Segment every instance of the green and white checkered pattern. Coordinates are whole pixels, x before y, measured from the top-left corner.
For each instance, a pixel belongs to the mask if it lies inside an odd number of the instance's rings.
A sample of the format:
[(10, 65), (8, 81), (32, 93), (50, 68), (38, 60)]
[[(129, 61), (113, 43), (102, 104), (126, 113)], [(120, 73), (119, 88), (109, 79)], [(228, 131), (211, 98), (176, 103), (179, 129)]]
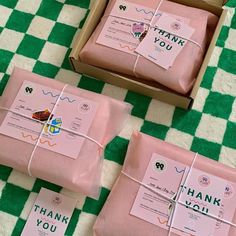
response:
[(89, 12), (90, 0), (0, 0), (0, 90), (3, 91), (14, 66), (18, 66), (42, 75), (66, 82), (79, 87), (100, 93), (129, 102), (134, 105), (131, 120), (120, 134), (106, 147), (102, 181), (102, 190), (100, 199), (96, 201), (76, 193), (71, 192), (53, 184), (27, 176), (8, 167), (0, 166), (0, 236), (20, 235), (34, 201), (41, 187), (45, 187), (77, 198), (78, 203), (65, 235), (92, 236), (92, 226), (108, 195), (113, 184), (121, 169), (131, 134), (133, 130), (138, 130), (196, 152), (236, 168), (236, 49), (236, 16), (235, 12), (236, 0), (228, 1), (229, 14), (223, 27), (211, 60), (192, 110), (188, 112), (138, 94), (74, 73), (70, 68), (68, 58), (74, 39), (79, 32)]

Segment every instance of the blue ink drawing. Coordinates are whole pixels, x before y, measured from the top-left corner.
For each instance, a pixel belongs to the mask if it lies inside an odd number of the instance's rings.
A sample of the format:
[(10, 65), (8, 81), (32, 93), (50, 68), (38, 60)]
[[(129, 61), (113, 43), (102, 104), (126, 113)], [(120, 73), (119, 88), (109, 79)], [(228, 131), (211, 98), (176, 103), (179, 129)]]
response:
[[(49, 91), (47, 92), (43, 90), (42, 91), (45, 96), (51, 95), (50, 96), (54, 98), (61, 96), (58, 94), (54, 95), (53, 93)], [(64, 100), (62, 101), (66, 100), (70, 103), (72, 103), (76, 101), (77, 100), (71, 99), (70, 98), (66, 96), (67, 97), (61, 97), (60, 100)]]

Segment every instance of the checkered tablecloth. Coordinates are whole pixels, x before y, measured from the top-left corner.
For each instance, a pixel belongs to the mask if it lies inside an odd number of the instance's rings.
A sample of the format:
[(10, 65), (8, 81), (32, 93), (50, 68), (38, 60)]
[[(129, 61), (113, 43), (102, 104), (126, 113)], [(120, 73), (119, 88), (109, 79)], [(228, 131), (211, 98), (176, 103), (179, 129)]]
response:
[(82, 27), (90, 8), (90, 0), (0, 0), (0, 90), (3, 91), (14, 66), (18, 66), (42, 75), (66, 82), (78, 87), (90, 90), (132, 103), (134, 107), (130, 121), (124, 129), (106, 148), (102, 180), (102, 190), (100, 198), (96, 201), (39, 179), (33, 178), (7, 167), (0, 166), (0, 236), (20, 235), (34, 201), (41, 187), (45, 187), (77, 198), (78, 202), (71, 221), (65, 235), (92, 236), (92, 226), (108, 195), (113, 184), (121, 169), (131, 134), (133, 130), (139, 130), (143, 132), (175, 144), (236, 168), (236, 30), (236, 16), (235, 12), (236, 0), (228, 1), (229, 14), (223, 27), (211, 60), (192, 110), (188, 112), (138, 94), (74, 73), (70, 68), (68, 58), (74, 39)]

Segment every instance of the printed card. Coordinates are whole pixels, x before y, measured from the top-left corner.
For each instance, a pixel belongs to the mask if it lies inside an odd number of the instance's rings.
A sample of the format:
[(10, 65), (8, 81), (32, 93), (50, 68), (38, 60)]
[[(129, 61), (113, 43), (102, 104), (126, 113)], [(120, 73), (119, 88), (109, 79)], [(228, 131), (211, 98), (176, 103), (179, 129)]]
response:
[(76, 204), (76, 200), (58, 193), (42, 188), (40, 191), (31, 211), (25, 226), (21, 235), (22, 236), (64, 236), (67, 227), (69, 223), (74, 209)]
[(211, 235), (218, 236), (227, 236), (230, 229), (229, 225), (228, 225), (215, 219), (218, 218), (231, 222), (235, 213), (235, 207), (236, 197), (234, 190), (236, 186), (235, 184), (229, 183), (225, 180), (215, 176), (206, 173), (196, 169), (192, 169), (191, 174), (188, 179), (188, 180), (184, 186), (182, 186), (182, 191), (179, 200), (183, 205), (179, 204), (176, 205), (175, 217), (173, 219), (173, 227), (181, 230), (187, 233), (197, 236)]
[(135, 51), (149, 60), (165, 69), (169, 69), (173, 64), (179, 54), (193, 34), (195, 30), (186, 24), (167, 14), (163, 13), (157, 22), (156, 25), (149, 30), (146, 36), (135, 50)]
[[(169, 229), (167, 224), (172, 210), (172, 205), (169, 199), (175, 199), (178, 191), (188, 168), (184, 165), (178, 162), (174, 161), (169, 161), (169, 159), (162, 156), (154, 153), (148, 166), (145, 175), (143, 179), (143, 183), (160, 192), (161, 196), (148, 189), (142, 186), (140, 186), (139, 190), (134, 203), (131, 210), (130, 214), (142, 219), (153, 224), (161, 227), (167, 230)], [(161, 197), (163, 196), (168, 198)]]
[[(38, 146), (48, 150), (56, 152), (74, 159), (76, 159), (85, 139), (82, 137), (75, 134), (78, 133), (87, 134), (96, 114), (98, 106), (96, 102), (64, 92), (60, 98), (61, 91), (52, 88), (28, 81), (24, 81), (10, 109), (16, 113), (8, 112), (0, 127), (0, 133), (34, 145), (38, 144)], [(53, 108), (59, 98), (59, 101), (55, 109)], [(70, 131), (63, 130), (65, 129)]]

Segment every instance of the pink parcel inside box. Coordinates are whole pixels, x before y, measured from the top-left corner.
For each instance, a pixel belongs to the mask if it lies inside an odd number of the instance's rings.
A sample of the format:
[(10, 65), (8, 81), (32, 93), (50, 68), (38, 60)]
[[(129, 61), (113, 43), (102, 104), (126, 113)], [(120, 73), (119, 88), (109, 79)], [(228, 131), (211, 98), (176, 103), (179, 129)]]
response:
[[(116, 2), (115, 0), (110, 0), (104, 16), (89, 40), (81, 51), (79, 57), (82, 62), (112, 71), (127, 75), (134, 76), (134, 66), (135, 68), (135, 76), (140, 79), (153, 80), (179, 93), (185, 94), (192, 88), (205, 54), (206, 47), (211, 39), (218, 21), (218, 17), (207, 11), (182, 5), (169, 1), (164, 1), (160, 6), (159, 11), (190, 19), (189, 26), (196, 30), (190, 39), (200, 44), (198, 47), (195, 43), (188, 42), (177, 57), (172, 67), (167, 70), (155, 64), (149, 60), (141, 56), (135, 66), (137, 55), (130, 54), (96, 43), (99, 36), (106, 22), (108, 16), (111, 12)], [(160, 0), (155, 1), (151, 0), (144, 1), (138, 0), (128, 0), (127, 3), (133, 3), (141, 5), (145, 7), (152, 8), (154, 12), (157, 7), (160, 3)]]
[[(153, 154), (154, 153), (178, 162), (182, 165), (191, 166), (195, 158), (195, 162), (193, 168), (204, 172), (204, 173), (216, 176), (232, 183), (236, 186), (236, 173), (235, 169), (226, 166), (210, 159), (208, 159), (200, 155), (196, 156), (196, 154), (178, 147), (174, 145), (164, 142), (152, 137), (138, 132), (134, 132), (131, 139), (123, 168), (123, 171), (118, 178), (103, 208), (94, 225), (94, 235), (99, 236), (105, 236), (134, 235), (138, 236), (149, 235), (169, 236), (167, 230), (159, 226), (139, 218), (130, 213), (142, 182), (147, 168)], [(228, 204), (228, 208), (232, 208), (233, 219), (227, 221), (236, 224), (235, 197), (235, 191), (232, 205)], [(234, 236), (236, 233), (236, 227), (230, 226), (228, 236)], [(170, 235), (173, 236), (182, 235), (180, 236), (191, 235), (186, 233), (178, 234), (172, 231)], [(170, 179), (167, 176), (165, 183), (170, 182), (175, 182), (175, 179)], [(174, 216), (181, 219), (182, 218), (182, 214)], [(199, 226), (203, 229), (208, 226), (204, 225)], [(223, 236), (219, 233), (211, 236)], [(152, 212), (159, 212), (158, 207)], [(149, 200), (153, 200), (155, 197), (150, 198), (146, 195)], [(191, 177), (191, 170), (189, 175)], [(196, 235), (193, 232), (192, 235)]]
[[(31, 162), (30, 169), (33, 176), (40, 178), (67, 188), (73, 191), (88, 195), (94, 198), (98, 197), (100, 189), (100, 179), (102, 163), (102, 149), (95, 143), (85, 138), (82, 146), (78, 154), (77, 158), (73, 159), (65, 155), (48, 150), (38, 146), (36, 149)], [(88, 99), (98, 104), (98, 109), (87, 134), (87, 136), (95, 140), (99, 143), (104, 146), (115, 136), (120, 132), (130, 113), (131, 107), (129, 104), (98, 94), (74, 87), (68, 86), (64, 92), (77, 96), (83, 99)], [(0, 163), (25, 173), (29, 173), (27, 168), (35, 145), (10, 137), (6, 135), (0, 134)], [(0, 99), (0, 106), (11, 110), (11, 106), (18, 92), (24, 81), (28, 81), (54, 89), (61, 91), (66, 84), (34, 74), (21, 69), (15, 68), (9, 80), (2, 97)], [(0, 109), (0, 125), (4, 119), (9, 112)], [(64, 114), (68, 117), (71, 114)]]

